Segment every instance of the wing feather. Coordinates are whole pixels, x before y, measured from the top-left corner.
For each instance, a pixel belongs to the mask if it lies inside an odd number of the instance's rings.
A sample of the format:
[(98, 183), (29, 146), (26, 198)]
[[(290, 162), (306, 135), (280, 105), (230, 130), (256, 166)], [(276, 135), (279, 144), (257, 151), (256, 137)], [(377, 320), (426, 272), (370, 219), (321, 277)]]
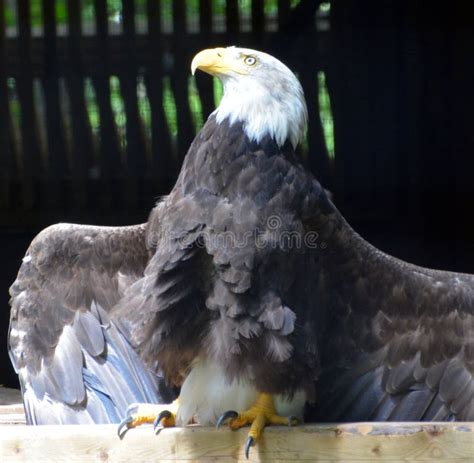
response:
[(133, 290), (133, 283), (142, 278), (149, 258), (145, 240), (145, 225), (129, 227), (100, 227), (60, 224), (45, 229), (32, 242), (23, 261), (16, 280), (10, 289), (12, 310), (9, 337), (9, 350), (12, 361), (19, 375), (28, 422), (35, 424), (72, 423), (102, 423), (119, 421), (130, 402), (160, 401), (158, 378), (147, 370), (119, 327), (121, 321), (111, 319), (109, 312), (127, 291)]
[[(332, 204), (327, 201), (326, 222), (322, 222), (322, 215), (312, 220), (310, 227), (318, 228), (320, 236), (328, 245), (320, 263), (320, 273), (317, 277), (324, 293), (332, 296), (325, 299), (327, 320), (322, 337), (322, 375), (317, 385), (321, 393), (321, 410), (314, 412), (313, 419), (349, 421), (357, 415), (358, 419), (393, 420), (473, 420), (474, 416), (468, 398), (472, 397), (472, 386), (474, 379), (471, 346), (474, 335), (474, 276), (450, 272), (427, 269), (406, 263), (385, 254), (369, 244), (353, 231)], [(377, 398), (364, 404), (365, 398), (360, 393), (361, 384)], [(335, 404), (328, 408), (327, 403)]]

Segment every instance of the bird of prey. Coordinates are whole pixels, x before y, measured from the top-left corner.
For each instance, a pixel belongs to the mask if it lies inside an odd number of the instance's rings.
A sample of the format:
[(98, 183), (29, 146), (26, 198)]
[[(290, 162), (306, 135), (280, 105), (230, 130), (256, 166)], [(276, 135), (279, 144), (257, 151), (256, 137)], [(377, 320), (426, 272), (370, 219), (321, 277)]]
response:
[[(301, 165), (296, 149), (304, 134), (307, 114), (303, 91), (295, 75), (276, 58), (254, 50), (232, 47), (205, 50), (194, 56), (192, 71), (199, 69), (222, 80), (224, 96), (191, 145), (173, 191), (156, 205), (145, 225), (119, 228), (56, 224), (40, 233), (30, 245), (11, 290), (12, 306), (9, 342), (11, 357), (20, 378), (29, 423), (117, 422), (125, 415), (121, 428), (154, 421), (161, 425), (227, 422), (232, 429), (250, 425), (246, 454), (268, 424), (292, 424), (303, 419), (305, 403), (313, 403), (309, 418), (320, 421), (376, 420), (474, 420), (474, 276), (420, 268), (387, 255), (367, 243), (345, 221), (314, 176)], [(174, 397), (172, 387), (180, 388), (179, 398), (170, 404)]]

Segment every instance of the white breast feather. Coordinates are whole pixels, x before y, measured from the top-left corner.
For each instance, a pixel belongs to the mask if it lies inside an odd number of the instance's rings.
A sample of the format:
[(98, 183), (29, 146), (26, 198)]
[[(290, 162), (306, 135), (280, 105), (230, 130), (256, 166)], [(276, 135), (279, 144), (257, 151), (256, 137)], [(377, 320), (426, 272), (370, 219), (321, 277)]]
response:
[[(235, 381), (229, 383), (220, 367), (216, 364), (209, 361), (200, 360), (195, 365), (182, 385), (180, 396), (180, 405), (177, 420), (179, 426), (187, 424), (193, 418), (201, 425), (214, 425), (219, 417), (228, 410), (242, 411), (251, 407), (255, 402), (258, 392), (249, 382)], [(274, 396), (275, 405), (277, 413), (283, 416), (293, 415), (302, 420), (306, 396), (303, 391), (298, 391), (291, 400), (279, 395)]]

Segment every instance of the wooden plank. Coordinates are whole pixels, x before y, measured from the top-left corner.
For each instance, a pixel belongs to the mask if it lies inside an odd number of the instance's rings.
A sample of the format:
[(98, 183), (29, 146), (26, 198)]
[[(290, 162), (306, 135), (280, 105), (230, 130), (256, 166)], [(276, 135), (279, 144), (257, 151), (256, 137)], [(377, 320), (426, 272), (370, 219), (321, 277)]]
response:
[(0, 386), (0, 425), (5, 424), (25, 424), (26, 421), (20, 390), (16, 389), (7, 388)]
[(239, 462), (328, 461), (379, 461), (472, 462), (474, 451), (474, 423), (359, 423), (334, 425), (309, 425), (290, 428), (284, 427), (272, 427), (266, 428), (259, 444), (250, 450), (250, 459), (246, 461), (243, 450), (248, 428), (233, 432), (226, 429), (217, 430), (210, 428), (195, 426), (165, 429), (155, 436), (150, 426), (130, 430), (121, 441), (116, 434), (116, 425), (76, 426), (0, 426), (0, 455), (3, 461), (32, 461), (43, 460), (66, 461), (101, 461), (116, 462), (139, 461), (230, 461)]
[(23, 405), (19, 403), (11, 405), (0, 405), (0, 425), (22, 425), (26, 424), (26, 419)]

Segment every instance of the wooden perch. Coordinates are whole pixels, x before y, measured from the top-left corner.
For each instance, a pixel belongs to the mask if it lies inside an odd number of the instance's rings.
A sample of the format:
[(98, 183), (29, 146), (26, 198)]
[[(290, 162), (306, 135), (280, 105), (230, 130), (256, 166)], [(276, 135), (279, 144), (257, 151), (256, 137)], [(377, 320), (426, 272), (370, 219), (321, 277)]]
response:
[[(243, 451), (247, 430), (232, 432), (227, 429), (216, 430), (212, 428), (195, 426), (165, 429), (156, 436), (150, 426), (129, 430), (121, 441), (116, 435), (116, 425), (75, 426), (12, 426), (2, 425), (0, 429), (0, 461), (98, 461), (117, 462), (140, 461), (205, 461), (222, 462), (227, 461), (246, 462)], [(360, 423), (339, 425), (307, 425), (290, 428), (282, 427), (267, 427), (257, 447), (251, 449), (250, 461), (267, 461), (271, 462), (294, 461), (421, 461), (431, 462), (458, 461), (472, 462), (474, 458), (474, 423)]]

